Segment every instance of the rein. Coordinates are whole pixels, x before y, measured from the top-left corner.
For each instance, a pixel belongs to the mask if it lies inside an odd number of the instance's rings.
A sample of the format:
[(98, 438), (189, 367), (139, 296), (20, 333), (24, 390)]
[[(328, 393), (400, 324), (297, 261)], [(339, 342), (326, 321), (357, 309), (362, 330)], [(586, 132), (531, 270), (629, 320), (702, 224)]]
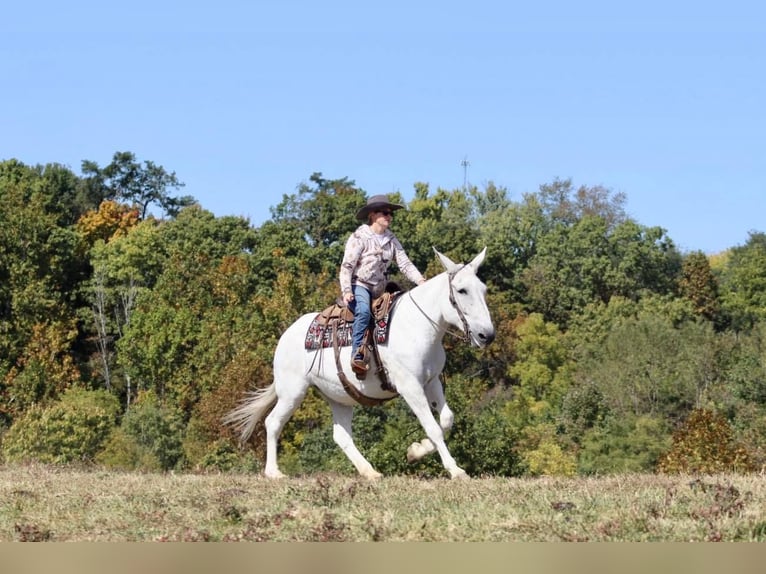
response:
[[(454, 277), (466, 265), (461, 265), (457, 270), (448, 273), (449, 297), (449, 302), (456, 311), (463, 325), (463, 333), (458, 333), (448, 330), (446, 332), (458, 339), (464, 342), (470, 342), (470, 328), (463, 312), (457, 303), (455, 296), (452, 282)], [(437, 331), (439, 326), (420, 306), (413, 298), (410, 290), (408, 293), (410, 299), (415, 306), (432, 325)]]

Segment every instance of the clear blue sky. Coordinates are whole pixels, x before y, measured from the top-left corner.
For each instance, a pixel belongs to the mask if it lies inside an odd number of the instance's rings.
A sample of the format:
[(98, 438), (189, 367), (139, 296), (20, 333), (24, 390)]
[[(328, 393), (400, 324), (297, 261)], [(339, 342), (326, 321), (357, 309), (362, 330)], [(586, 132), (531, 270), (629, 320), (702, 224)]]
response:
[(451, 190), (463, 185), (462, 159), (468, 158), (467, 181), (482, 188), (489, 181), (506, 188), (512, 200), (558, 178), (571, 178), (575, 185), (600, 185), (627, 194), (627, 212), (642, 224), (663, 226), (681, 249), (713, 253), (746, 242), (750, 230), (766, 231), (766, 4), (761, 1), (534, 1), (296, 1), (290, 0), (193, 2), (136, 0), (129, 2), (28, 0), (4, 5), (0, 22), (0, 160), (15, 158), (27, 164), (62, 163), (79, 173), (84, 158), (106, 166), (115, 151), (130, 151), (175, 173), (202, 206), (217, 215), (244, 215), (257, 227), (271, 216), (268, 210), (318, 170), (327, 178), (349, 177), (370, 195), (398, 191), (409, 201), (415, 181)]

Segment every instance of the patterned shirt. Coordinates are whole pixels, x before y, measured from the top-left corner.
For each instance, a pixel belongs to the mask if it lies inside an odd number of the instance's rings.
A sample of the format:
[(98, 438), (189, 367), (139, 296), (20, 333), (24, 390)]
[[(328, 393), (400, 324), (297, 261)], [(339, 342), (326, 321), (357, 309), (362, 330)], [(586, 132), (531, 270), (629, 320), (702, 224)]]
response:
[(421, 283), (425, 279), (406, 254), (400, 242), (390, 230), (386, 230), (383, 234), (375, 234), (369, 225), (363, 224), (354, 231), (347, 241), (340, 271), (340, 285), (343, 293), (351, 291), (352, 284), (359, 284), (367, 288), (374, 297), (381, 295), (385, 289), (386, 283), (386, 271), (394, 259), (398, 268), (407, 278), (417, 284)]

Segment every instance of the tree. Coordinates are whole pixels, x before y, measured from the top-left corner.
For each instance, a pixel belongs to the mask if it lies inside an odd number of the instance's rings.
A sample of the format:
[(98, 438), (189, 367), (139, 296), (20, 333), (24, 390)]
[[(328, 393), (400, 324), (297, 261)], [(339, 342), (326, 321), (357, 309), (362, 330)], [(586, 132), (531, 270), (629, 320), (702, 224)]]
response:
[[(475, 201), (462, 189), (451, 190), (437, 189), (435, 193), (430, 194), (428, 185), (424, 183), (416, 183), (414, 197), (405, 210), (397, 211), (394, 231), (400, 239), (411, 260), (422, 271), (426, 271), (426, 275), (432, 275), (442, 271), (440, 263), (435, 259), (433, 251), (434, 247), (457, 261), (467, 261), (480, 249), (475, 214)], [(399, 201), (395, 195), (394, 201)]]
[(175, 172), (168, 173), (163, 167), (147, 160), (140, 164), (133, 153), (126, 152), (115, 152), (111, 163), (102, 169), (95, 161), (83, 160), (81, 169), (86, 179), (85, 188), (91, 198), (103, 200), (111, 199), (127, 202), (138, 207), (141, 219), (145, 219), (150, 205), (155, 204), (171, 217), (175, 217), (183, 207), (192, 205), (196, 202), (192, 196), (172, 197), (168, 188), (178, 189), (186, 185), (177, 179)]
[(357, 187), (354, 181), (347, 178), (335, 179), (325, 179), (320, 172), (315, 172), (310, 177), (310, 184), (300, 183), (296, 194), (284, 195), (281, 203), (271, 209), (273, 223), (280, 227), (292, 228), (302, 239), (306, 246), (315, 251), (315, 256), (310, 259), (310, 267), (312, 271), (322, 271), (316, 265), (327, 264), (334, 268), (340, 265), (347, 236), (360, 224), (353, 215), (365, 204), (364, 191)]
[(530, 310), (543, 313), (547, 318), (565, 329), (571, 318), (591, 303), (599, 302), (607, 303), (612, 297), (621, 296), (636, 300), (646, 293), (672, 293), (675, 275), (679, 267), (679, 257), (672, 243), (664, 239), (664, 231), (659, 228), (645, 228), (630, 220), (623, 221), (610, 229), (608, 220), (600, 216), (587, 215), (569, 225), (558, 223), (539, 239), (535, 255), (522, 272), (521, 280), (526, 290), (526, 300)]
[[(124, 395), (124, 405), (129, 406), (133, 396), (133, 391), (130, 373), (114, 369), (118, 363), (116, 345), (129, 325), (139, 295), (153, 288), (164, 267), (167, 256), (160, 234), (161, 223), (151, 218), (135, 224), (131, 213), (109, 208), (103, 210), (109, 217), (86, 216), (78, 227), (87, 242), (90, 237), (106, 236), (114, 229), (107, 242), (98, 238), (91, 248), (89, 254), (92, 267), (91, 277), (85, 289), (88, 295), (88, 305), (79, 311), (84, 325), (93, 325), (92, 338), (96, 345), (95, 359), (98, 366), (92, 368), (92, 378), (103, 377), (105, 387)], [(123, 216), (111, 217), (118, 214), (127, 214), (131, 225), (125, 225)], [(102, 208), (110, 204), (116, 206), (113, 202), (104, 202)]]
[(766, 233), (758, 232), (751, 232), (745, 245), (731, 248), (720, 277), (721, 295), (724, 309), (731, 318), (732, 326), (735, 330), (747, 330), (757, 321), (766, 319)]
[[(0, 162), (0, 323), (0, 361), (1, 375), (10, 377), (3, 382), (10, 385), (23, 380), (24, 376), (20, 370), (21, 364), (37, 354), (40, 340), (54, 341), (65, 346), (53, 346), (48, 357), (74, 359), (79, 351), (75, 327), (75, 309), (80, 302), (80, 287), (86, 276), (88, 264), (82, 253), (77, 233), (63, 225), (69, 221), (71, 212), (63, 213), (69, 204), (57, 195), (71, 189), (70, 180), (60, 168), (52, 169), (46, 177), (41, 169), (31, 169), (16, 161)], [(44, 379), (35, 378), (30, 370), (29, 378), (39, 382)], [(60, 180), (65, 182), (58, 186), (50, 182)], [(42, 395), (48, 396), (48, 391), (41, 390)], [(28, 364), (38, 364), (34, 359)]]
[(537, 252), (539, 240), (547, 233), (550, 227), (550, 222), (546, 217), (536, 196), (532, 194), (524, 197), (523, 201), (505, 204), (500, 203), (497, 208), (483, 213), (478, 220), (480, 242), (488, 248), (486, 261), (482, 268), (487, 284), (495, 291), (509, 293), (510, 300), (521, 301), (525, 298), (526, 289), (521, 276)]
[(715, 335), (710, 322), (686, 321), (676, 326), (668, 316), (647, 309), (632, 316), (614, 316), (600, 336), (593, 332), (586, 338), (576, 337), (575, 333), (570, 333), (570, 341), (575, 346), (574, 355), (577, 367), (575, 377), (579, 384), (595, 384), (608, 410), (616, 417), (651, 415), (663, 417), (672, 422), (684, 417), (694, 407), (704, 403), (708, 398), (709, 389), (721, 383), (722, 371), (718, 356)]
[[(196, 206), (184, 209), (177, 218), (157, 225), (156, 233), (145, 237), (149, 241), (140, 247), (156, 245), (149, 254), (142, 252), (138, 262), (152, 279), (146, 280), (136, 298), (129, 324), (125, 325), (123, 335), (117, 344), (119, 362), (140, 390), (154, 390), (162, 401), (171, 401), (188, 415), (200, 395), (199, 375), (212, 369), (210, 365), (201, 363), (196, 358), (206, 321), (220, 322), (230, 317), (228, 308), (240, 309), (249, 303), (250, 294), (254, 289), (250, 254), (255, 236), (245, 219), (232, 217), (218, 218)], [(130, 247), (129, 240), (150, 221), (145, 221), (125, 238), (115, 242), (115, 246)], [(125, 249), (125, 255), (135, 255), (135, 251)], [(117, 269), (130, 267), (123, 265)]]
[(97, 209), (86, 212), (76, 223), (75, 227), (87, 245), (92, 246), (98, 239), (107, 242), (114, 237), (127, 234), (129, 230), (136, 226), (139, 221), (139, 211), (135, 208), (109, 200), (104, 200)]
[(721, 317), (721, 306), (719, 296), (718, 282), (712, 271), (708, 258), (700, 250), (687, 255), (683, 260), (681, 276), (679, 280), (679, 290), (681, 294), (691, 300), (696, 313), (702, 317), (720, 325)]

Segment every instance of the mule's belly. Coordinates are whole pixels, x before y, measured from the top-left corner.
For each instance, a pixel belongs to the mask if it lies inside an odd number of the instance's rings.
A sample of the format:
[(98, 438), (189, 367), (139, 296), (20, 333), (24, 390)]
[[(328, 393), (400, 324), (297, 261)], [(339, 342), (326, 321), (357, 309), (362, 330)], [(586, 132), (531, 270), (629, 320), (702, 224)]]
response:
[[(354, 405), (359, 404), (345, 388), (340, 378), (333, 349), (325, 349), (320, 352), (314, 351), (308, 353), (306, 369), (310, 381), (323, 395), (329, 399), (342, 404)], [(369, 372), (364, 380), (358, 380), (350, 368), (351, 355), (350, 348), (343, 348), (340, 353), (340, 366), (348, 382), (365, 397), (378, 400), (390, 399), (398, 395), (393, 392), (384, 389), (382, 380), (375, 374), (377, 367), (375, 361), (371, 362)]]

